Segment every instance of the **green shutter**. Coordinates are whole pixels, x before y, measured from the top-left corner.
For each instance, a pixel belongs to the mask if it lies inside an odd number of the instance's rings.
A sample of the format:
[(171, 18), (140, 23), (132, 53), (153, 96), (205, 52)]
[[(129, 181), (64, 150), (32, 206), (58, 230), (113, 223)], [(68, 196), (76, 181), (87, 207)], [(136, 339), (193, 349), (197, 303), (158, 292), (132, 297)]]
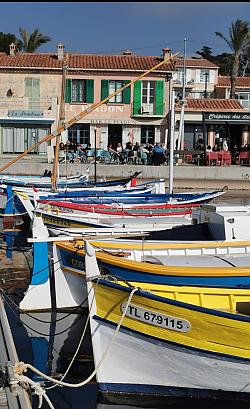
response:
[(136, 81), (134, 84), (134, 93), (133, 110), (133, 114), (136, 115), (140, 114), (141, 102), (141, 93), (142, 81), (140, 80), (141, 81)]
[(101, 80), (101, 100), (102, 100), (108, 97), (109, 95), (109, 91), (108, 82), (110, 81), (106, 80)]
[(94, 80), (86, 80), (86, 103), (93, 103), (94, 101)]
[[(131, 87), (126, 88), (123, 92), (123, 99), (122, 99), (124, 104), (130, 104), (131, 94)], [(125, 85), (131, 82), (132, 81), (126, 80), (124, 80), (123, 83)]]
[(66, 102), (70, 103), (71, 101), (71, 79), (66, 79), (66, 83), (65, 98), (65, 102)]
[(158, 115), (163, 115), (164, 99), (164, 81), (160, 80), (161, 81), (156, 81), (156, 99), (155, 114)]

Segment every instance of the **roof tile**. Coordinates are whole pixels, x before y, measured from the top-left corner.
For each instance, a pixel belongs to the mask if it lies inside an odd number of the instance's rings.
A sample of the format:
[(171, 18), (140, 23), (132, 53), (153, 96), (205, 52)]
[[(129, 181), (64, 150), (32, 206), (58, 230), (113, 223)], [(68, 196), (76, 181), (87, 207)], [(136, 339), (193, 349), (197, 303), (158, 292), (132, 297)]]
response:
[[(207, 111), (216, 110), (223, 111), (223, 110), (227, 111), (234, 110), (244, 110), (244, 109), (238, 101), (239, 100), (229, 99), (187, 99), (186, 102), (185, 106), (185, 110), (193, 110), (202, 111), (209, 110)], [(180, 104), (176, 102), (175, 106), (177, 110), (180, 109)]]
[[(79, 68), (84, 70), (89, 69), (104, 69), (138, 70), (145, 71), (153, 67), (162, 60), (162, 57), (152, 56), (119, 55), (107, 55), (85, 54), (72, 54), (68, 53), (68, 62), (69, 68)], [(62, 69), (62, 61), (58, 61), (57, 54), (43, 53), (18, 53), (14, 56), (7, 55), (6, 53), (0, 52), (0, 68), (9, 68), (14, 67), (27, 68), (34, 67), (48, 69), (55, 68)], [(175, 71), (175, 66), (174, 61), (170, 61), (161, 66), (158, 70), (167, 71)]]
[[(216, 85), (216, 87), (223, 87), (230, 88), (231, 84), (230, 83), (230, 77), (228, 76), (218, 76), (218, 82)], [(250, 88), (250, 77), (237, 77), (236, 84), (237, 87), (242, 87)]]
[[(198, 67), (205, 68), (219, 68), (218, 65), (215, 64), (205, 59), (200, 58), (194, 59), (196, 58), (186, 58), (185, 61), (185, 66), (188, 67), (195, 67), (200, 68)], [(176, 63), (176, 67), (183, 67), (183, 58), (175, 58)]]

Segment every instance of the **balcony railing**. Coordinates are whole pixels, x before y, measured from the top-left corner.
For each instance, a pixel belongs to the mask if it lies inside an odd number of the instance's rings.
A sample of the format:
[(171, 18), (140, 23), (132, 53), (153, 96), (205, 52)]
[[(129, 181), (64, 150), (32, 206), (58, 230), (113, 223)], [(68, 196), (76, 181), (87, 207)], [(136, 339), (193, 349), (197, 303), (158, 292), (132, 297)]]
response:
[(166, 114), (165, 109), (165, 105), (164, 103), (159, 105), (153, 104), (141, 104), (139, 107), (138, 104), (133, 103), (132, 106), (132, 116), (149, 117), (162, 117)]

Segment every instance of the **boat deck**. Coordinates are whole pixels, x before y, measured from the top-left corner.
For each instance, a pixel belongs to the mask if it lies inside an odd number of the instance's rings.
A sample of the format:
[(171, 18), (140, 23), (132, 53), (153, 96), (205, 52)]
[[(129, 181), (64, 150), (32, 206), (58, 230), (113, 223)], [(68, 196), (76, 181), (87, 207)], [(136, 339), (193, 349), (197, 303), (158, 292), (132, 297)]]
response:
[(239, 254), (235, 255), (229, 254), (227, 255), (216, 255), (183, 256), (179, 255), (177, 256), (159, 255), (149, 256), (147, 255), (142, 257), (142, 261), (149, 263), (167, 266), (172, 266), (207, 267), (211, 268), (216, 267), (250, 267), (250, 254)]

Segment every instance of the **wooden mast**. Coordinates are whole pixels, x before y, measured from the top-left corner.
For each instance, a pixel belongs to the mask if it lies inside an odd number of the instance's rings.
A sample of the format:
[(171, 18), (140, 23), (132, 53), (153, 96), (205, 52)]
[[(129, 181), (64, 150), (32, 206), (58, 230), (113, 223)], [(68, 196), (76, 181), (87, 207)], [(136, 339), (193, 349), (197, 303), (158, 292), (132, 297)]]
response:
[(67, 129), (71, 126), (103, 104), (107, 102), (110, 99), (124, 90), (129, 87), (137, 81), (141, 79), (161, 66), (171, 60), (180, 53), (177, 53), (165, 59), (164, 59), (159, 63), (138, 77), (115, 92), (111, 95), (102, 100), (97, 103), (92, 104), (92, 105), (83, 111), (79, 113), (66, 122), (63, 126), (58, 127), (57, 129), (40, 140), (40, 141), (33, 145), (24, 152), (2, 167), (0, 169), (0, 173), (9, 168), (13, 164), (44, 142), (48, 141), (56, 137), (61, 134), (61, 132)]
[[(65, 94), (66, 78), (68, 67), (68, 54), (66, 54), (66, 56), (63, 61), (63, 68), (62, 66), (63, 72), (62, 78), (61, 97), (60, 104), (59, 121), (58, 125), (62, 127), (65, 121)], [(61, 138), (61, 134), (56, 135), (56, 141), (54, 157), (53, 169), (51, 179), (52, 190), (56, 190), (57, 188), (57, 181), (59, 166), (59, 146)]]

